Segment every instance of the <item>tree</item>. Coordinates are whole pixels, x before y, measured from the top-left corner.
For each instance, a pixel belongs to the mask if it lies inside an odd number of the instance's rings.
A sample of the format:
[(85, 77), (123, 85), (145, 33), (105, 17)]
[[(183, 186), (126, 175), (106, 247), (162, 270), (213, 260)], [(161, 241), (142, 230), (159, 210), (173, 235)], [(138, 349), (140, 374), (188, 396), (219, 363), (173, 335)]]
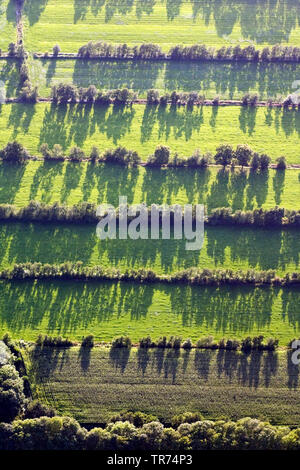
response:
[(147, 95), (147, 104), (158, 104), (159, 100), (159, 92), (157, 90), (151, 89), (149, 89)]
[(1, 150), (0, 155), (1, 158), (6, 161), (14, 162), (18, 162), (22, 163), (25, 160), (29, 158), (29, 155), (27, 151), (23, 146), (23, 145), (15, 141), (7, 144), (5, 148)]
[(93, 85), (90, 85), (86, 91), (85, 94), (85, 99), (89, 102), (94, 102), (98, 93), (98, 92), (97, 88)]
[(267, 170), (271, 162), (271, 158), (267, 155), (266, 154), (262, 154), (260, 157), (260, 169), (262, 170)]
[(53, 157), (53, 153), (50, 149), (47, 143), (43, 143), (40, 147), (40, 151), (45, 159), (51, 159)]
[(19, 414), (24, 410), (25, 400), (25, 396), (23, 392), (23, 381), (20, 377), (16, 369), (13, 365), (5, 365), (0, 368), (0, 422), (2, 421), (7, 422), (11, 421)]
[(11, 56), (15, 56), (16, 54), (16, 44), (12, 42), (12, 43), (9, 44), (8, 49), (8, 54)]
[(53, 157), (57, 159), (63, 159), (64, 156), (62, 146), (59, 144), (55, 144), (52, 149)]
[(59, 45), (56, 44), (53, 48), (53, 55), (56, 56), (60, 53), (61, 49)]
[(163, 165), (167, 164), (169, 161), (170, 155), (170, 151), (169, 147), (161, 145), (155, 149), (154, 155), (150, 156), (147, 163), (151, 165), (151, 164), (160, 166)]
[(83, 150), (76, 146), (72, 148), (69, 154), (69, 158), (73, 161), (80, 161), (84, 159), (85, 158), (85, 154), (84, 154)]
[(223, 165), (224, 167), (230, 164), (232, 159), (234, 155), (234, 152), (232, 146), (228, 144), (222, 144), (217, 148), (217, 152), (214, 158), (217, 164)]
[(249, 146), (247, 145), (245, 145), (241, 144), (243, 145), (238, 145), (235, 154), (235, 156), (238, 162), (238, 164), (242, 166), (242, 167), (247, 166), (248, 166), (250, 161), (253, 154), (253, 152)]
[(251, 169), (255, 171), (258, 170), (258, 169), (260, 165), (260, 157), (258, 153), (254, 153), (254, 154), (251, 161)]
[(94, 163), (100, 158), (100, 152), (98, 148), (99, 147), (94, 146), (91, 151), (90, 156), (91, 161)]
[(284, 156), (279, 157), (276, 161), (276, 165), (277, 163), (276, 168), (279, 170), (284, 170), (288, 167), (287, 166), (286, 160)]

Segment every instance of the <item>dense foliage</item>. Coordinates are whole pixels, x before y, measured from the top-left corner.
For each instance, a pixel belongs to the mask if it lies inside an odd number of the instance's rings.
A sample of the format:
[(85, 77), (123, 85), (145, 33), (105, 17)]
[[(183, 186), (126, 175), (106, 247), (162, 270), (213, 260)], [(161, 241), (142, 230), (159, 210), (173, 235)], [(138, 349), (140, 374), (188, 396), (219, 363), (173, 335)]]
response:
[[(35, 201), (31, 201), (28, 205), (20, 208), (14, 205), (8, 204), (0, 204), (0, 220), (5, 221), (31, 221), (69, 223), (76, 223), (95, 224), (101, 219), (96, 214), (97, 204), (85, 202), (79, 203), (73, 206), (61, 205), (57, 203), (47, 205), (47, 204)], [(225, 225), (271, 227), (300, 227), (300, 210), (290, 210), (277, 207), (270, 209), (266, 209), (258, 208), (253, 210), (245, 211), (238, 210), (233, 212), (231, 207), (212, 209), (210, 213), (205, 217), (205, 223), (211, 225)], [(170, 223), (172, 227), (174, 219), (174, 209), (171, 205), (170, 210)], [(153, 205), (148, 208), (148, 220), (151, 221), (151, 208), (160, 209), (160, 206)], [(134, 216), (128, 216), (128, 223), (132, 220)], [(118, 208), (116, 208), (116, 216), (118, 220)], [(159, 215), (161, 220), (162, 213), (160, 210)], [(195, 218), (195, 211), (193, 211), (193, 218)]]
[(0, 450), (62, 450), (66, 449), (87, 450), (153, 450), (160, 451), (195, 450), (232, 449), (248, 450), (252, 449), (263, 450), (300, 449), (300, 432), (298, 428), (292, 430), (288, 427), (279, 427), (251, 418), (245, 418), (236, 422), (228, 420), (211, 421), (203, 419), (199, 421), (198, 414), (185, 414), (174, 418), (174, 425), (181, 423), (176, 427), (168, 427), (157, 421), (144, 422), (142, 414), (136, 420), (136, 425), (128, 420), (124, 420), (126, 414), (103, 428), (94, 428), (89, 431), (81, 427), (77, 421), (68, 417), (42, 417), (34, 419), (17, 420), (10, 424), (0, 424)]
[(247, 284), (256, 286), (259, 285), (273, 285), (285, 287), (296, 284), (300, 284), (300, 272), (286, 273), (283, 278), (278, 277), (274, 271), (257, 271), (253, 270), (241, 271), (215, 269), (214, 270), (193, 268), (188, 269), (168, 275), (160, 275), (149, 269), (128, 269), (122, 273), (117, 269), (99, 266), (87, 267), (80, 262), (74, 263), (66, 262), (59, 265), (55, 265), (36, 263), (15, 264), (11, 269), (7, 269), (0, 272), (0, 279), (13, 280), (38, 279), (98, 280), (97, 281), (105, 280), (120, 281), (132, 281), (140, 283), (152, 283), (156, 282), (167, 283), (178, 283), (188, 284), (196, 286), (221, 285), (238, 285)]

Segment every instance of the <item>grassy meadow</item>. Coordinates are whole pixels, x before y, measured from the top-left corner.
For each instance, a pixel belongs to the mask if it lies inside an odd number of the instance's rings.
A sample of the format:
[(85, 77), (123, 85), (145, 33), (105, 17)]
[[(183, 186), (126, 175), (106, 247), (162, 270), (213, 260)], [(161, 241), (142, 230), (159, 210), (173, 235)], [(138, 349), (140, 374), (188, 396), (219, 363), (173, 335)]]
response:
[(300, 75), (300, 64), (252, 63), (183, 62), (119, 61), (106, 60), (100, 61), (90, 60), (40, 60), (36, 59), (30, 61), (30, 73), (32, 81), (39, 87), (40, 96), (50, 96), (52, 86), (61, 83), (73, 83), (79, 87), (87, 87), (92, 84), (101, 89), (114, 89), (127, 87), (138, 93), (140, 97), (146, 97), (147, 91), (153, 88), (159, 90), (160, 94), (177, 90), (185, 92), (196, 91), (210, 99), (218, 95), (225, 99), (239, 99), (246, 93), (258, 93), (261, 99), (274, 98), (293, 92), (292, 84), (296, 77)]
[(153, 269), (156, 273), (165, 274), (196, 266), (200, 268), (244, 270), (250, 269), (263, 270), (273, 269), (281, 276), (287, 271), (291, 272), (299, 270), (300, 241), (297, 230), (272, 230), (231, 227), (206, 227), (204, 245), (200, 251), (185, 251), (185, 240), (118, 240), (101, 240), (97, 238), (95, 226), (79, 225), (62, 225), (33, 223), (10, 223), (0, 225), (0, 269), (11, 267), (14, 263), (37, 262), (55, 264), (59, 264), (68, 260), (74, 262), (81, 261), (88, 266), (100, 265), (108, 267), (115, 267), (124, 272), (128, 268), (136, 269), (143, 268)]
[[(0, 3), (0, 48), (4, 54), (8, 51), (8, 46), (11, 42), (15, 42), (16, 38), (16, 20), (15, 5), (14, 0), (1, 0)], [(1, 64), (0, 67), (1, 70)]]
[(248, 286), (194, 287), (185, 285), (141, 284), (126, 282), (95, 282), (61, 281), (0, 281), (0, 335), (8, 332), (15, 338), (21, 338), (25, 340), (35, 340), (39, 334), (59, 335), (80, 341), (84, 335), (92, 333), (97, 341), (110, 341), (116, 336), (129, 335), (134, 342), (150, 334), (155, 340), (164, 335), (168, 336), (175, 335), (194, 340), (210, 335), (218, 339), (225, 337), (243, 338), (247, 336), (263, 335), (267, 337), (277, 337), (283, 347), (292, 339), (299, 336), (300, 328), (299, 301), (300, 288), (256, 288)]
[(0, 146), (4, 146), (7, 142), (17, 138), (33, 154), (38, 154), (41, 143), (48, 143), (50, 147), (57, 143), (66, 151), (76, 144), (88, 153), (95, 144), (102, 150), (121, 145), (138, 152), (144, 160), (153, 152), (157, 144), (166, 144), (175, 152), (184, 155), (191, 155), (194, 150), (199, 148), (203, 151), (215, 151), (220, 143), (229, 143), (235, 146), (241, 143), (248, 143), (253, 150), (269, 154), (274, 159), (284, 154), (289, 163), (300, 164), (300, 148), (299, 144), (300, 124), (300, 113), (295, 110), (249, 107), (212, 107), (202, 106), (191, 109), (184, 107), (178, 108), (155, 106), (146, 106), (137, 104), (132, 106), (96, 106), (79, 104), (58, 106), (47, 103), (31, 104), (14, 103), (3, 106), (0, 110), (0, 125), (3, 130), (0, 136)]
[(300, 170), (288, 170), (284, 172), (272, 170), (268, 172), (256, 173), (237, 169), (233, 172), (212, 167), (206, 170), (196, 171), (192, 169), (178, 169), (130, 168), (114, 165), (63, 162), (59, 163), (36, 161), (31, 161), (24, 165), (12, 165), (0, 162), (0, 204), (10, 203), (20, 207), (27, 205), (30, 200), (37, 200), (48, 204), (56, 202), (72, 205), (84, 201), (96, 203), (108, 203), (119, 206), (119, 196), (127, 196), (129, 204), (145, 202), (149, 205), (165, 203), (170, 204), (204, 203), (209, 213), (214, 208), (231, 206), (233, 210), (251, 210), (256, 207), (272, 208), (277, 205), (290, 209), (299, 208), (300, 178)]
[(153, 350), (111, 350), (101, 347), (95, 348), (91, 351), (74, 347), (69, 350), (46, 349), (26, 352), (25, 356), (29, 375), (34, 385), (35, 395), (62, 413), (73, 416), (83, 423), (95, 424), (106, 422), (113, 415), (125, 410), (146, 412), (159, 418), (168, 423), (174, 415), (189, 411), (202, 413), (206, 418), (225, 418), (238, 419), (248, 415), (278, 424), (298, 424), (300, 419), (298, 403), (300, 398), (298, 385), (299, 381), (299, 367), (293, 365), (290, 359), (290, 353), (286, 351), (275, 353), (254, 352), (248, 355), (224, 350), (216, 351), (199, 350), (195, 351)]
[(185, 1), (179, 0), (154, 1), (146, 2), (142, 0), (97, 0), (93, 2), (89, 0), (30, 0), (26, 0), (24, 8), (25, 42), (27, 50), (43, 52), (50, 51), (56, 43), (60, 44), (63, 52), (76, 52), (80, 46), (91, 40), (100, 40), (131, 45), (150, 42), (160, 44), (163, 50), (168, 50), (172, 45), (183, 44), (205, 43), (210, 46), (237, 45), (254, 44), (260, 46), (280, 44), (298, 45), (300, 41), (299, 12), (299, 2), (294, 0), (282, 0), (275, 2), (268, 0), (259, 1), (243, 0), (238, 1), (198, 0)]

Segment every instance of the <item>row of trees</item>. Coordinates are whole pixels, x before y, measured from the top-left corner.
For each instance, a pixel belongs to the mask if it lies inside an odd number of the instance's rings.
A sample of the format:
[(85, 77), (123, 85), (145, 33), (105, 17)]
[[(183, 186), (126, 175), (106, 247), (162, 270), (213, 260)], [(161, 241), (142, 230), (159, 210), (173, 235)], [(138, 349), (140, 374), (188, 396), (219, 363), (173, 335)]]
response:
[(108, 423), (105, 428), (94, 428), (89, 431), (80, 426), (78, 422), (69, 417), (50, 417), (44, 416), (33, 419), (17, 420), (11, 423), (0, 423), (0, 450), (92, 450), (121, 451), (127, 450), (168, 452), (173, 451), (208, 450), (252, 450), (280, 450), (287, 449), (300, 450), (300, 428), (291, 429), (287, 426), (274, 426), (266, 422), (251, 418), (244, 418), (237, 421), (225, 420), (212, 421), (199, 418), (198, 413), (187, 413), (174, 417), (174, 424), (181, 423), (176, 427), (166, 427), (157, 420), (149, 421), (147, 416), (142, 413), (128, 413), (120, 416), (115, 422)]
[[(173, 167), (184, 167), (205, 168), (214, 161), (217, 165), (221, 165), (225, 168), (229, 165), (234, 168), (237, 164), (242, 167), (251, 167), (251, 169), (255, 171), (259, 170), (263, 171), (268, 169), (272, 161), (268, 155), (255, 152), (246, 144), (238, 144), (235, 150), (230, 144), (221, 144), (216, 150), (216, 154), (213, 156), (210, 152), (203, 155), (197, 149), (192, 156), (187, 158), (183, 158), (176, 154), (171, 158), (171, 151), (169, 147), (160, 144), (156, 149), (153, 155), (148, 156), (147, 166), (162, 166), (167, 165)], [(286, 157), (282, 156), (276, 160), (276, 168), (282, 170), (287, 169)]]
[(285, 62), (300, 62), (300, 47), (276, 45), (272, 47), (266, 47), (261, 50), (252, 45), (241, 47), (240, 45), (232, 46), (224, 46), (218, 49), (202, 44), (198, 44), (187, 46), (181, 45), (177, 45), (171, 48), (168, 52), (164, 53), (159, 45), (151, 43), (130, 47), (126, 44), (122, 44), (116, 45), (102, 41), (90, 41), (78, 49), (78, 56), (82, 58), (100, 58), (123, 59), (156, 60), (191, 60), (204, 61), (217, 60), (222, 61)]
[(134, 92), (126, 88), (110, 90), (104, 92), (96, 88), (93, 84), (86, 88), (81, 87), (71, 84), (60, 83), (60, 84), (52, 86), (51, 93), (51, 97), (54, 103), (93, 103), (101, 105), (107, 105), (112, 103), (119, 104), (128, 104), (137, 100), (137, 93)]
[(167, 337), (162, 337), (157, 341), (153, 341), (150, 336), (140, 339), (139, 346), (141, 348), (153, 348), (176, 349), (182, 348), (186, 350), (189, 350), (193, 348), (202, 349), (218, 349), (233, 350), (235, 351), (239, 349), (245, 352), (256, 351), (265, 351), (263, 350), (273, 351), (278, 347), (279, 341), (273, 338), (269, 338), (265, 343), (263, 336), (253, 337), (254, 338), (248, 337), (240, 341), (233, 339), (220, 339), (219, 341), (215, 341), (212, 336), (199, 339), (195, 344), (189, 339), (182, 341), (182, 338), (172, 336), (168, 339)]
[[(69, 206), (56, 203), (47, 205), (47, 204), (35, 201), (31, 201), (28, 205), (20, 208), (10, 204), (0, 204), (0, 220), (5, 221), (16, 221), (74, 223), (96, 224), (100, 219), (96, 214), (96, 205), (92, 203), (84, 202)], [(300, 227), (300, 210), (290, 210), (277, 207), (270, 209), (257, 208), (257, 209), (245, 211), (238, 210), (234, 212), (230, 208), (218, 208), (212, 209), (210, 213), (205, 216), (205, 223), (211, 225), (225, 225), (271, 227)], [(151, 224), (151, 211), (153, 206), (159, 211), (160, 221), (162, 216), (162, 206), (152, 205), (148, 209), (148, 220)], [(170, 207), (170, 225), (172, 226), (174, 222), (175, 207)], [(195, 221), (195, 207), (194, 205), (192, 216)], [(118, 220), (119, 209), (116, 207), (116, 217)], [(128, 215), (128, 223), (134, 218)]]
[(171, 284), (188, 284), (197, 286), (218, 285), (275, 285), (283, 287), (298, 284), (300, 284), (300, 272), (287, 273), (282, 277), (278, 277), (274, 271), (257, 271), (253, 270), (241, 271), (242, 270), (234, 271), (230, 269), (204, 269), (192, 268), (166, 275), (161, 275), (149, 269), (128, 269), (124, 272), (120, 272), (118, 269), (100, 266), (86, 267), (80, 262), (75, 263), (67, 262), (58, 265), (54, 264), (28, 263), (16, 264), (11, 268), (0, 271), (0, 279), (10, 280), (41, 279), (95, 280), (130, 281), (141, 283), (148, 283), (159, 282)]
[[(85, 103), (103, 105), (115, 104), (126, 105), (139, 101), (138, 93), (125, 88), (101, 91), (94, 84), (86, 88), (77, 86), (73, 84), (60, 83), (51, 87), (51, 98), (54, 103)], [(165, 106), (170, 103), (173, 107), (185, 105), (190, 107), (207, 103), (205, 96), (194, 91), (188, 93), (175, 91), (161, 95), (158, 90), (152, 89), (147, 90), (147, 97), (146, 101), (148, 105), (156, 105)], [(247, 93), (241, 98), (240, 103), (244, 106), (256, 106), (259, 100), (258, 94), (251, 94)], [(291, 106), (297, 109), (297, 105), (294, 103), (290, 96), (280, 99), (275, 106), (280, 106), (287, 107)], [(35, 101), (32, 99), (35, 103), (38, 98), (38, 89), (33, 87), (27, 77), (24, 87), (28, 86), (30, 90), (35, 93)], [(219, 95), (209, 102), (215, 106), (219, 105), (220, 101)], [(267, 104), (271, 106), (275, 104), (272, 100), (268, 100)], [(23, 100), (22, 94), (23, 87), (19, 98)], [(26, 77), (25, 70), (23, 75)]]
[[(183, 167), (187, 167), (199, 169), (207, 167), (213, 163), (226, 167), (230, 165), (233, 168), (238, 165), (242, 167), (250, 167), (254, 171), (263, 171), (268, 169), (272, 161), (268, 155), (255, 152), (246, 144), (238, 144), (235, 150), (230, 144), (222, 144), (216, 150), (215, 156), (208, 152), (202, 155), (198, 148), (190, 157), (182, 157), (175, 153), (172, 157), (170, 148), (164, 145), (158, 145), (153, 154), (149, 156), (146, 162), (146, 166), (153, 166), (158, 167), (167, 166), (175, 168)], [(55, 144), (51, 149), (47, 143), (43, 143), (40, 147), (40, 152), (46, 160), (61, 161), (67, 159), (74, 162), (78, 162), (88, 160), (94, 163), (109, 163), (127, 166), (130, 165), (135, 166), (141, 164), (141, 158), (136, 151), (129, 150), (124, 147), (119, 147), (101, 152), (99, 148), (94, 146), (88, 156), (80, 147), (75, 146), (66, 154), (61, 145)], [(24, 146), (16, 141), (7, 144), (4, 148), (0, 150), (0, 158), (5, 161), (16, 163), (22, 163), (31, 158), (31, 156)], [(287, 167), (286, 157), (282, 156), (276, 159), (276, 168), (284, 171)]]

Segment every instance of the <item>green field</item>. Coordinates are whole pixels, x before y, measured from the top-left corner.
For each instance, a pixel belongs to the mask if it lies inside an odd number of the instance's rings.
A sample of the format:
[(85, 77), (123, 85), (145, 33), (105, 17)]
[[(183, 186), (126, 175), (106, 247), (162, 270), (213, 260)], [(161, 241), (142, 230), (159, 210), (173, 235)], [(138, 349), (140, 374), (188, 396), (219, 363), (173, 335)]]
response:
[(235, 211), (239, 209), (250, 210), (256, 207), (272, 208), (277, 205), (290, 209), (297, 209), (299, 205), (300, 183), (300, 170), (288, 170), (284, 172), (277, 172), (273, 170), (259, 174), (238, 170), (234, 172), (221, 170), (215, 167), (211, 167), (204, 171), (196, 171), (192, 169), (175, 169), (125, 168), (121, 166), (104, 164), (96, 165), (66, 162), (62, 163), (32, 161), (24, 165), (0, 164), (0, 203), (10, 203), (20, 207), (27, 205), (30, 200), (37, 200), (48, 204), (58, 202), (72, 205), (84, 201), (99, 203), (108, 203), (119, 206), (119, 196), (127, 196), (128, 204), (146, 202), (148, 206), (163, 203), (171, 204), (204, 203), (209, 213), (213, 208), (222, 207), (231, 207)]
[(50, 147), (59, 142), (65, 151), (76, 145), (89, 152), (94, 144), (102, 150), (120, 145), (137, 151), (145, 160), (158, 144), (167, 144), (172, 150), (184, 155), (191, 155), (196, 148), (206, 151), (215, 151), (218, 145), (225, 142), (234, 145), (245, 143), (249, 144), (253, 150), (269, 154), (274, 159), (284, 154), (289, 163), (300, 164), (300, 147), (299, 143), (300, 127), (300, 111), (251, 107), (216, 107), (200, 106), (193, 109), (136, 105), (124, 107), (120, 106), (62, 105), (58, 106), (42, 103), (36, 105), (16, 103), (3, 106), (0, 110), (0, 126), (3, 130), (0, 136), (0, 146), (4, 146), (7, 142), (17, 138), (33, 154), (37, 154), (42, 143), (48, 143)]
[(299, 336), (300, 328), (299, 299), (300, 288), (256, 288), (247, 286), (199, 287), (192, 287), (184, 285), (144, 284), (131, 283), (63, 281), (17, 281), (13, 282), (1, 281), (0, 286), (0, 335), (7, 331), (15, 338), (21, 338), (25, 340), (36, 340), (38, 334), (63, 335), (80, 341), (83, 335), (92, 333), (96, 340), (111, 341), (115, 336), (128, 335), (134, 342), (149, 334), (156, 340), (163, 335), (169, 336), (176, 335), (196, 340), (200, 337), (211, 335), (218, 339), (224, 337), (242, 338), (249, 335), (254, 336), (259, 334), (268, 337), (277, 337), (282, 345), (286, 345), (292, 338)]
[(287, 271), (291, 272), (299, 270), (299, 263), (300, 243), (298, 230), (268, 230), (247, 228), (225, 227), (206, 227), (204, 245), (200, 251), (185, 251), (185, 240), (101, 240), (97, 238), (95, 225), (67, 225), (19, 223), (0, 224), (0, 270), (9, 267), (16, 263), (37, 262), (55, 264), (61, 264), (67, 260), (73, 262), (82, 261), (86, 266), (100, 265), (108, 267), (115, 267), (123, 271), (129, 268), (137, 269), (145, 267), (151, 269), (160, 274), (165, 274), (196, 266), (202, 269), (207, 268), (219, 268), (248, 270), (246, 269), (266, 270), (272, 269), (282, 276)]
[(15, 4), (14, 0), (0, 0), (0, 48), (4, 54), (7, 52), (8, 46), (11, 42), (16, 42), (16, 21)]
[(213, 98), (217, 95), (225, 99), (239, 99), (247, 92), (258, 93), (261, 99), (272, 97), (286, 96), (293, 91), (292, 84), (296, 77), (300, 76), (300, 64), (230, 63), (165, 62), (137, 61), (51, 60), (31, 60), (30, 76), (33, 81), (39, 88), (40, 96), (50, 96), (52, 86), (61, 83), (73, 83), (80, 87), (87, 87), (92, 84), (102, 89), (114, 89), (126, 87), (138, 92), (140, 97), (146, 97), (146, 91), (153, 88), (158, 90), (161, 94), (175, 90), (180, 90), (185, 92), (196, 91), (208, 98)]
[(222, 350), (218, 352), (201, 350), (193, 351), (135, 350), (119, 350), (111, 351), (106, 348), (95, 348), (91, 351), (75, 347), (68, 350), (45, 349), (26, 354), (26, 361), (29, 366), (30, 377), (35, 386), (36, 396), (61, 412), (76, 417), (80, 422), (92, 424), (104, 423), (113, 415), (125, 410), (147, 412), (169, 423), (172, 416), (189, 411), (198, 411), (208, 418), (228, 418), (237, 419), (247, 416), (255, 417), (278, 424), (298, 424), (300, 419), (299, 408), (299, 369), (290, 362), (290, 352), (282, 351), (271, 353), (255, 352), (248, 355)]
[(277, 44), (277, 43), (298, 45), (300, 41), (299, 14), (300, 9), (298, 0), (262, 1), (254, 1), (210, 0), (196, 1), (168, 0), (159, 2), (138, 0), (99, 0), (94, 2), (78, 0), (48, 0), (26, 0), (24, 10), (25, 32), (25, 46), (30, 51), (50, 51), (56, 43), (60, 44), (63, 52), (77, 52), (79, 47), (90, 40), (100, 40), (131, 45), (147, 42), (159, 43), (165, 51), (175, 44), (185, 44), (204, 43), (211, 46), (234, 45), (238, 44), (247, 45), (252, 43), (260, 46)]
[(11, 59), (6, 60), (0, 60), (0, 81), (4, 85), (6, 93), (6, 98), (15, 97), (17, 94), (17, 90), (19, 83), (19, 73), (17, 65), (17, 62)]

